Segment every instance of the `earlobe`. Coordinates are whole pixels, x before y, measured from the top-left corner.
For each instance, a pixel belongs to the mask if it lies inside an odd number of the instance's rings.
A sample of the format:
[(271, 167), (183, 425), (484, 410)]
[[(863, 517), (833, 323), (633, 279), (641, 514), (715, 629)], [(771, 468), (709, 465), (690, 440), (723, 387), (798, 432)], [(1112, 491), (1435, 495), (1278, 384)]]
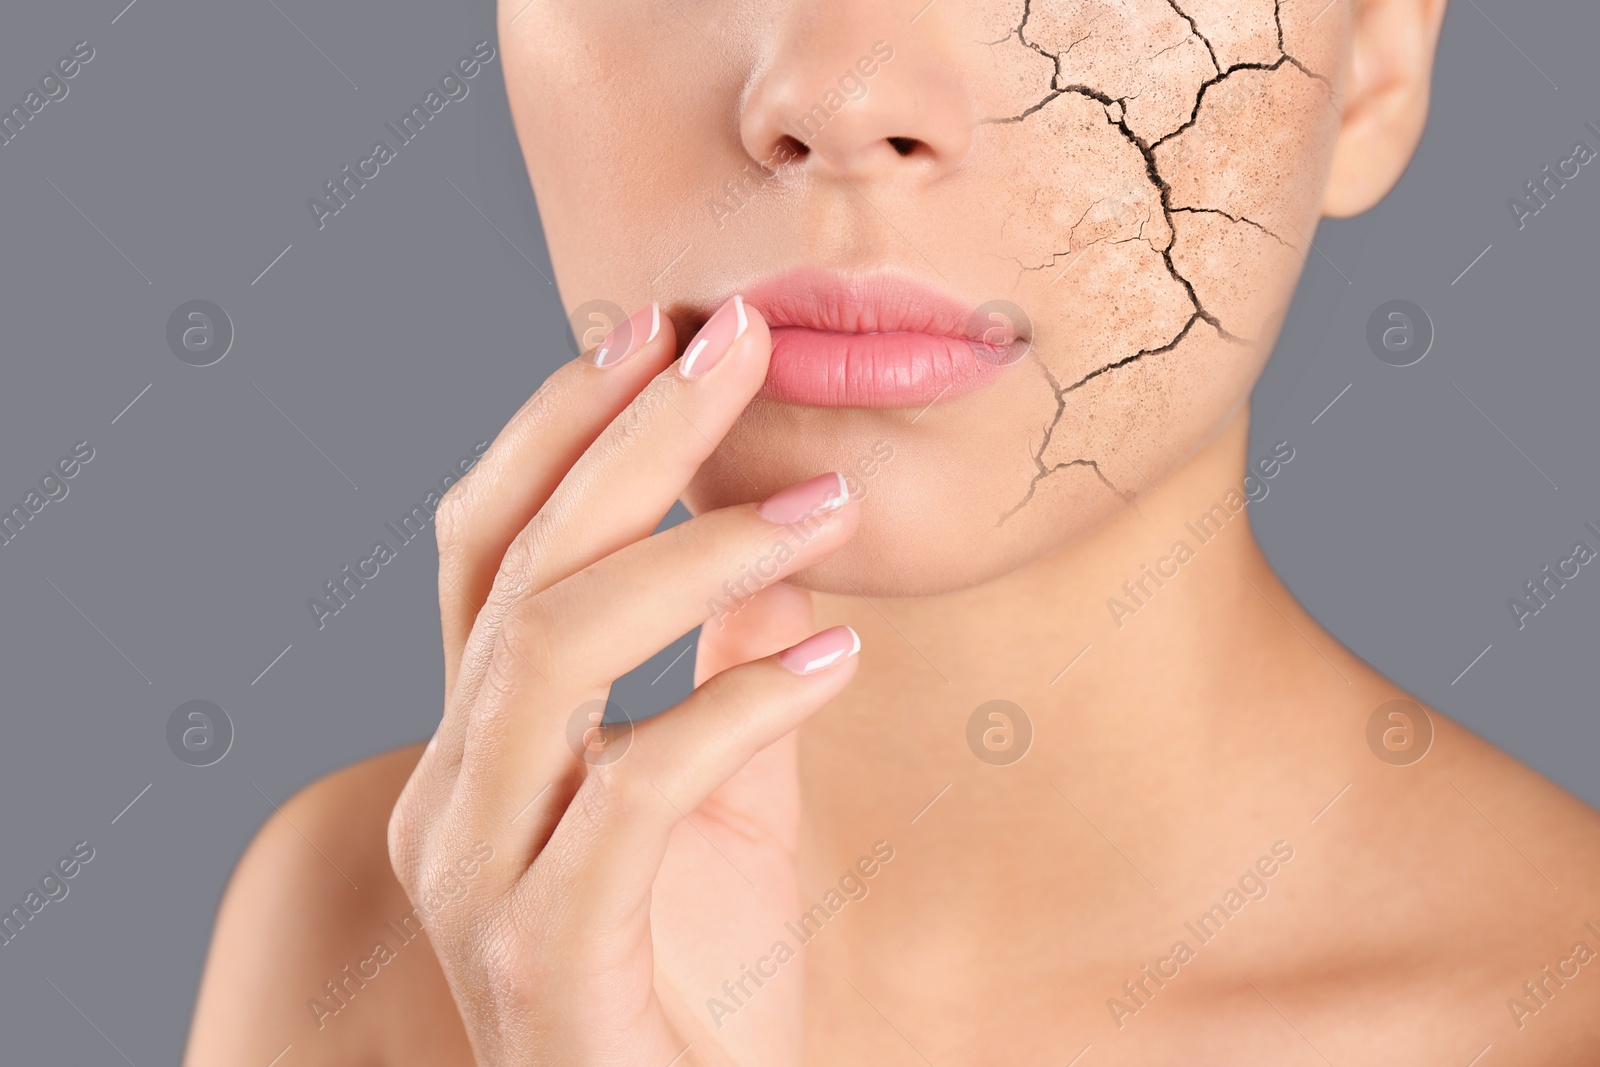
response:
[(1396, 184), (1411, 160), (1426, 125), (1434, 56), (1447, 0), (1352, 0), (1341, 122), (1323, 205), (1324, 216), (1349, 217), (1370, 209)]

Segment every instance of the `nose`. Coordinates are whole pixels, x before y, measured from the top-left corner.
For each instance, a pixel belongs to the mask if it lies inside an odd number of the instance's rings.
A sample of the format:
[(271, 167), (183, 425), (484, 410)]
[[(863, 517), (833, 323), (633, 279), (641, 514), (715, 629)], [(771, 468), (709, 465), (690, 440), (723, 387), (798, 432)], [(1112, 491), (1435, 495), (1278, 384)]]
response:
[(770, 167), (790, 162), (832, 179), (869, 182), (911, 177), (932, 180), (960, 164), (970, 146), (977, 113), (954, 55), (941, 48), (931, 34), (885, 31), (876, 34), (862, 28), (862, 19), (832, 3), (791, 4), (764, 63), (753, 73), (745, 93), (739, 131), (745, 149), (752, 158)]

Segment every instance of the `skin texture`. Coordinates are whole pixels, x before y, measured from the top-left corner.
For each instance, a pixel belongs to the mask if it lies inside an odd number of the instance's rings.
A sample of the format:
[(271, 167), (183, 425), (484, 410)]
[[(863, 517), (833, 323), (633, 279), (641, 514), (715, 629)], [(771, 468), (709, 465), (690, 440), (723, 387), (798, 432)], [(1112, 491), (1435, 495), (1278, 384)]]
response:
[[(749, 1064), (1585, 1064), (1600, 1042), (1600, 963), (1565, 962), (1600, 949), (1600, 815), (1430, 709), (1411, 709), (1433, 738), (1420, 760), (1384, 760), (1368, 736), (1374, 712), (1405, 695), (1326, 634), (1273, 574), (1234, 500), (1249, 492), (1245, 402), (1278, 330), (1318, 216), (1365, 211), (1404, 170), (1424, 125), (1440, 0), (998, 2), (872, 3), (509, 4), (500, 19), (508, 91), (566, 304), (663, 302), (662, 331), (617, 364), (564, 366), (516, 415), (437, 517), (447, 698), (437, 738), (329, 776), (289, 801), (246, 851), (220, 912), (186, 1062), (374, 1064), (586, 1065)], [(672, 362), (714, 310), (749, 281), (788, 266), (909, 272), (968, 301), (1009, 300), (1031, 320), (1029, 355), (984, 389), (916, 412), (800, 408), (755, 399), (771, 348), (760, 315), (711, 371), (686, 381)], [(793, 545), (778, 578), (703, 626), (692, 699), (632, 731), (615, 761), (574, 754), (568, 732), (617, 676), (713, 613), (708, 604), (780, 539)], [(777, 152), (786, 129), (881, 40), (895, 51), (797, 156), (717, 210), (722, 184)], [(798, 536), (766, 521), (751, 504), (827, 470), (855, 471), (880, 441), (891, 447), (854, 499)], [(1025, 758), (997, 766), (969, 738), (974, 709), (1000, 698), (1021, 708), (1033, 734)], [(834, 624), (859, 632), (861, 654), (802, 678), (771, 657)], [(681, 495), (697, 518), (652, 538), (659, 516)], [(1147, 575), (1182, 540), (1191, 556), (1161, 582)], [(1220, 927), (1190, 928), (1220, 903)]]
[[(529, 153), (529, 167), (568, 304), (603, 298), (627, 308), (658, 296), (686, 329), (729, 294), (796, 260), (845, 272), (897, 267), (924, 277), (976, 305), (1000, 299), (1022, 308), (1033, 325), (1030, 355), (992, 388), (915, 413), (812, 409), (758, 402), (696, 480), (686, 500), (696, 512), (767, 494), (814, 471), (851, 464), (881, 438), (897, 444), (896, 467), (851, 549), (804, 579), (812, 588), (895, 596), (930, 593), (991, 578), (1080, 536), (1157, 484), (1237, 415), (1270, 350), (1321, 208), (1346, 77), (1340, 62), (1350, 9), (1302, 0), (1214, 8), (1194, 24), (1165, 0), (1113, 4), (949, 4), (911, 24), (895, 5), (872, 5), (843, 19), (827, 5), (708, 5), (687, 18), (644, 19), (622, 7), (541, 6), (520, 16), (508, 41), (512, 101), (524, 145), (571, 145), (576, 154)], [(792, 144), (795, 122), (880, 42), (894, 54), (822, 128), (805, 157), (760, 182), (728, 216), (723, 183)], [(617, 144), (652, 162), (654, 181), (636, 182), (615, 160)], [(689, 57), (699, 73), (663, 100), (659, 89)], [(918, 536), (919, 515), (941, 515), (940, 538)], [(884, 134), (916, 139), (907, 157), (889, 147)], [(623, 234), (650, 232), (646, 255)], [(579, 89), (593, 77), (608, 87), (604, 95)], [(532, 105), (551, 98), (575, 101), (559, 109)], [(736, 127), (728, 122), (729, 102), (742, 100)], [(718, 40), (713, 54), (693, 23)]]

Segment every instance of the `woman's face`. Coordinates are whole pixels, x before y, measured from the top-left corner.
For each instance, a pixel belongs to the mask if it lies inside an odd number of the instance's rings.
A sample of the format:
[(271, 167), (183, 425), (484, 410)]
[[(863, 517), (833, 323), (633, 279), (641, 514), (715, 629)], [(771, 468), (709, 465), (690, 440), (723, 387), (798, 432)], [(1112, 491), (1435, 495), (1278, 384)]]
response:
[(755, 499), (830, 468), (846, 472), (867, 499), (854, 543), (807, 578), (817, 589), (910, 596), (969, 585), (1013, 569), (1079, 538), (1158, 483), (1241, 411), (1283, 318), (1319, 215), (1335, 137), (1349, 14), (1329, 0), (947, 0), (606, 0), (502, 0), (501, 39), (511, 104), (564, 300), (581, 335), (595, 325), (583, 305), (633, 307), (658, 298), (684, 341), (726, 299), (741, 292), (775, 327), (770, 383), (692, 484), (686, 500), (695, 512)]

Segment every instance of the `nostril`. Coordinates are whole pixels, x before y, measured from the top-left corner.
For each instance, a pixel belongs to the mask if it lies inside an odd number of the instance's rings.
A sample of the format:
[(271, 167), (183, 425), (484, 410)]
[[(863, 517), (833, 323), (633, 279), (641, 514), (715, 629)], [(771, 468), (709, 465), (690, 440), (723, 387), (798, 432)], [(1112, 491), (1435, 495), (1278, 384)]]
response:
[(886, 139), (901, 157), (910, 156), (920, 143), (915, 138), (893, 136)]
[(791, 160), (806, 156), (810, 150), (808, 145), (791, 135), (783, 134), (774, 147), (773, 159)]

